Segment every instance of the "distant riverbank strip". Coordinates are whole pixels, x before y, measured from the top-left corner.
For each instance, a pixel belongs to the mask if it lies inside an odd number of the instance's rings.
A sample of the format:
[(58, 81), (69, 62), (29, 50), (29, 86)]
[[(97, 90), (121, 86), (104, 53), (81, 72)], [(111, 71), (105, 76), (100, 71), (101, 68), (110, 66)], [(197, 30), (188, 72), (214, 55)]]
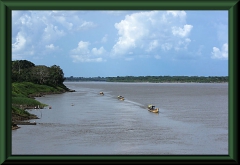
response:
[(159, 83), (227, 83), (228, 81), (228, 76), (210, 76), (206, 77), (202, 76), (127, 76), (107, 77), (75, 77), (71, 76), (69, 77), (65, 77), (65, 82), (69, 82), (74, 81), (72, 82), (81, 81), (94, 81), (113, 82), (140, 82)]

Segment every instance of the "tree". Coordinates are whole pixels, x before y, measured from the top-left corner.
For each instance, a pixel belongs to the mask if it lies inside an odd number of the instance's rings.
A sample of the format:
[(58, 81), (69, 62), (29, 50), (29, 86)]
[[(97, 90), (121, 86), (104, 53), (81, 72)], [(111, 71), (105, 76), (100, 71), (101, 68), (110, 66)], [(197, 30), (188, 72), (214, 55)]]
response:
[(25, 60), (15, 60), (17, 61), (12, 61), (12, 72), (18, 72), (20, 75), (21, 71), (21, 70), (30, 68), (35, 66), (35, 64), (29, 61)]
[(51, 84), (58, 85), (59, 85), (63, 84), (64, 80), (65, 80), (63, 71), (62, 70), (59, 66), (55, 65), (54, 65), (50, 67), (49, 71), (50, 73), (49, 72), (51, 79)]
[(48, 84), (50, 78), (49, 69), (47, 66), (41, 65), (40, 65), (33, 67), (31, 70), (31, 74), (33, 79), (31, 80), (35, 83), (40, 84)]
[(17, 61), (12, 61), (12, 82), (23, 81), (28, 81), (28, 80), (30, 77), (29, 73), (28, 73), (30, 68), (35, 67), (35, 64), (29, 61), (25, 60), (15, 60)]

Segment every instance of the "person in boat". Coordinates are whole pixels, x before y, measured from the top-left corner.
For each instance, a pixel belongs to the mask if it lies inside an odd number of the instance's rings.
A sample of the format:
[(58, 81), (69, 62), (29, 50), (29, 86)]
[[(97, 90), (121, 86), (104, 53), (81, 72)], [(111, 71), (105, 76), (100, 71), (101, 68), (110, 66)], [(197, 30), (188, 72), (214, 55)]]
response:
[(155, 106), (150, 104), (149, 106), (148, 104), (148, 109), (153, 110), (155, 109)]
[(120, 95), (119, 94), (118, 99), (123, 99), (124, 97)]

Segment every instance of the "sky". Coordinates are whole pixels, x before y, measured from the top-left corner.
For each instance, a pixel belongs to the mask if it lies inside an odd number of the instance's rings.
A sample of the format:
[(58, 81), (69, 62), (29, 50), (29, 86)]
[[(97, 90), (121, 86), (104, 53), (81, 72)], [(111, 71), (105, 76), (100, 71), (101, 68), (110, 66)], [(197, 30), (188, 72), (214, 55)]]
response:
[(17, 10), (12, 10), (12, 60), (27, 60), (32, 62), (36, 65), (44, 65), (48, 66), (57, 65), (63, 70), (65, 77), (99, 77), (134, 76), (228, 76), (228, 10), (216, 10), (212, 11), (208, 10), (148, 10), (93, 10), (95, 11), (87, 10), (66, 10), (62, 11), (58, 10), (25, 10), (21, 11)]

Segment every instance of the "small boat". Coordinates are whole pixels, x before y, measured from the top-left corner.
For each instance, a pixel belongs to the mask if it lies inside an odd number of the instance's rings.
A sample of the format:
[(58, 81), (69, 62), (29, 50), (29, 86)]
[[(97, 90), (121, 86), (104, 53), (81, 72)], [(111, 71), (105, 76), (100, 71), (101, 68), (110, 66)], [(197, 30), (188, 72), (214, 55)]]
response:
[(104, 93), (102, 92), (100, 92), (100, 95), (104, 95)]
[(155, 113), (159, 113), (159, 108), (155, 108), (155, 106), (151, 104), (149, 105), (148, 106), (148, 111)]
[(148, 111), (155, 113), (159, 113), (159, 108), (155, 108), (157, 109), (151, 110), (149, 109)]
[(124, 99), (124, 97), (120, 95), (119, 94), (118, 99), (123, 101)]

